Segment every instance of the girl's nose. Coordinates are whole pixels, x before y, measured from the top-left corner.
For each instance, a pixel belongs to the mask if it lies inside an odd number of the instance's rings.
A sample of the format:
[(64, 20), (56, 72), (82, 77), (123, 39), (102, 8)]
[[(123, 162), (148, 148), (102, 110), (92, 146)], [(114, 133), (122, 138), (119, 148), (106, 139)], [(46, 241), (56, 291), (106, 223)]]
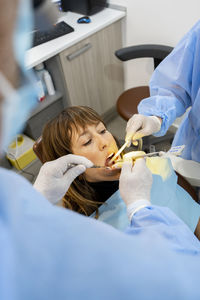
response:
[(107, 148), (108, 144), (107, 140), (105, 138), (101, 137), (99, 140), (99, 147), (102, 152), (105, 148)]

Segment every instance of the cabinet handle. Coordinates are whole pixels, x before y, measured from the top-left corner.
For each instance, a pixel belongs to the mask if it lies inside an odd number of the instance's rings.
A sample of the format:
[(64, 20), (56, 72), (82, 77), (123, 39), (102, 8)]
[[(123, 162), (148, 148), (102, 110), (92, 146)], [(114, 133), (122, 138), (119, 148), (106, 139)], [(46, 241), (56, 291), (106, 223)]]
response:
[(91, 43), (88, 43), (85, 45), (80, 49), (76, 51), (71, 54), (69, 54), (66, 58), (70, 61), (74, 59), (85, 52), (92, 47)]

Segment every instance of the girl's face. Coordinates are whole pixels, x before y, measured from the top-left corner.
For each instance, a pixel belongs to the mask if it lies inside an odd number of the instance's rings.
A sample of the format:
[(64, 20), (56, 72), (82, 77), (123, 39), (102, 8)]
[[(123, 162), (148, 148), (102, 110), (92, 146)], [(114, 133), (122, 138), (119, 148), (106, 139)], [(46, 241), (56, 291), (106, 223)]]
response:
[[(72, 153), (76, 155), (84, 156), (90, 160), (96, 165), (101, 166), (106, 166), (106, 160), (110, 154), (114, 152), (117, 153), (118, 149), (116, 142), (111, 133), (107, 130), (102, 122), (97, 123), (99, 124), (93, 125), (89, 125), (84, 129), (79, 127), (78, 133), (75, 129), (72, 138)], [(120, 170), (115, 169), (111, 170), (104, 168), (90, 168), (85, 171), (86, 180), (90, 182), (105, 181), (110, 181), (119, 179)]]

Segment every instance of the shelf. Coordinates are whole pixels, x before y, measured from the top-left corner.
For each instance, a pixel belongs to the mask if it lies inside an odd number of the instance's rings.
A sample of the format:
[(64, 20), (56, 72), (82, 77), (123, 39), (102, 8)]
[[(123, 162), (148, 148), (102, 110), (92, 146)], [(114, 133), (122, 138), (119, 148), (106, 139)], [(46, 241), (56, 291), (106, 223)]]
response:
[(42, 102), (38, 102), (38, 106), (33, 110), (29, 118), (31, 118), (40, 112), (59, 99), (62, 98), (63, 94), (60, 92), (56, 91), (55, 95), (50, 96), (46, 96), (46, 97)]
[(72, 12), (68, 12), (60, 13), (59, 21), (64, 21), (68, 24), (74, 28), (74, 31), (58, 38), (29, 49), (26, 53), (25, 62), (26, 60), (26, 66), (28, 69), (34, 67), (38, 64), (45, 61), (50, 58), (58, 54), (64, 50), (72, 46), (85, 39), (115, 22), (125, 17), (126, 13), (125, 11), (118, 10), (115, 5), (116, 9), (106, 8), (92, 16), (91, 17), (92, 22), (88, 24), (80, 24), (76, 22), (78, 18), (82, 17), (82, 15), (77, 13)]

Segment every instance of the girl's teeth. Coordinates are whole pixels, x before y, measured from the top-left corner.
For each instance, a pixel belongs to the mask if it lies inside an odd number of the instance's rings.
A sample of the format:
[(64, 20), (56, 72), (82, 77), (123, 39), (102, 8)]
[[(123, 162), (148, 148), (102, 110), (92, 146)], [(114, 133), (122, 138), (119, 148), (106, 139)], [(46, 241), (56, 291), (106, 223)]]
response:
[(110, 158), (114, 156), (114, 152), (110, 154), (107, 158)]

